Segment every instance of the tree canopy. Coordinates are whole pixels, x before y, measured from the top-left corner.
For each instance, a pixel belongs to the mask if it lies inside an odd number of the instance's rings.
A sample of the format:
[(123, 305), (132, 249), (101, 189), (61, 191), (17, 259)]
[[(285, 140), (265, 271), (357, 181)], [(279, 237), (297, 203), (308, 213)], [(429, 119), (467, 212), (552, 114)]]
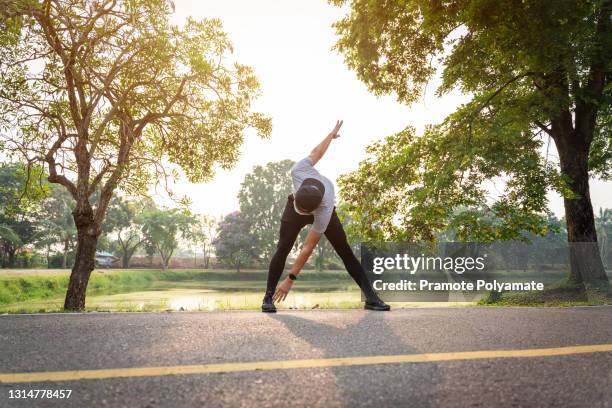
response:
[[(471, 100), (449, 115), (442, 123), (430, 125), (418, 136), (412, 126), (369, 147), (367, 159), (361, 163), (358, 170), (345, 176), (339, 181), (342, 197), (364, 236), (373, 239), (434, 240), (436, 232), (449, 225), (462, 232), (465, 239), (489, 240), (525, 238), (525, 233), (546, 234), (546, 192), (554, 189), (564, 197), (569, 241), (593, 243), (597, 241), (589, 189), (589, 176), (609, 178), (612, 165), (610, 125), (612, 44), (611, 0), (562, 0), (552, 3), (544, 0), (457, 0), (444, 2), (424, 0), (353, 0), (347, 15), (334, 24), (339, 38), (335, 48), (345, 56), (345, 62), (375, 94), (396, 94), (399, 101), (410, 104), (422, 96), (431, 80), (440, 76), (437, 97), (456, 89), (471, 95)], [(597, 258), (594, 246), (584, 253), (572, 255), (572, 279), (582, 282), (583, 274), (607, 282), (601, 262), (580, 268), (579, 259)], [(551, 138), (558, 152), (558, 162), (549, 154)], [(504, 186), (498, 194), (490, 194), (490, 183)], [(332, 0), (334, 5), (345, 5), (348, 1)]]
[[(178, 166), (191, 182), (205, 181), (213, 175), (213, 164), (229, 169), (236, 161), (246, 128), (253, 128), (263, 137), (271, 132), (271, 121), (260, 113), (251, 111), (252, 100), (259, 95), (259, 84), (251, 68), (231, 60), (232, 45), (218, 19), (189, 19), (181, 26), (169, 23), (174, 4), (168, 0), (103, 0), (99, 1), (17, 0), (2, 0), (0, 4), (0, 124), (5, 148), (28, 162), (44, 162), (48, 167), (49, 181), (63, 185), (75, 199), (74, 219), (78, 234), (77, 252), (65, 305), (69, 309), (82, 309), (89, 276), (94, 267), (95, 247), (110, 200), (117, 186), (129, 193), (142, 193), (153, 182), (178, 177)], [(91, 199), (95, 192), (100, 194), (94, 204)]]
[(46, 161), (50, 171), (50, 181), (62, 184), (81, 202), (99, 188), (102, 192), (97, 219), (102, 219), (108, 200), (107, 194), (120, 184), (125, 191), (138, 191), (148, 183), (166, 175), (167, 162), (179, 164), (190, 181), (208, 180), (213, 174), (212, 165), (216, 162), (226, 169), (236, 161), (245, 128), (254, 127), (264, 136), (270, 133), (270, 121), (261, 114), (250, 112), (250, 104), (259, 93), (259, 84), (250, 67), (226, 62), (233, 47), (217, 19), (199, 21), (189, 18), (183, 27), (170, 24), (171, 2), (163, 0), (43, 2), (23, 1), (3, 1), (1, 47), (0, 122), (7, 133), (6, 147), (26, 154), (28, 160)]
[(185, 211), (177, 209), (160, 209), (154, 206), (147, 209), (141, 214), (139, 222), (140, 222), (145, 245), (152, 249), (159, 254), (162, 259), (162, 266), (164, 270), (168, 267), (171, 258), (175, 251), (179, 245), (178, 237), (188, 239), (191, 229), (191, 225), (197, 222), (193, 215)]
[[(395, 92), (401, 102), (412, 103), (421, 97), (426, 86), (437, 72), (443, 79), (435, 94), (441, 95), (455, 89), (474, 94), (474, 98), (439, 125), (429, 127), (423, 135), (416, 135), (412, 127), (369, 147), (370, 158), (357, 172), (341, 181), (346, 192), (359, 187), (365, 194), (345, 194), (347, 199), (357, 196), (360, 203), (376, 201), (374, 218), (361, 216), (379, 224), (380, 230), (396, 236), (403, 230), (407, 236), (429, 238), (433, 229), (443, 224), (452, 208), (461, 205), (485, 205), (486, 190), (482, 188), (482, 181), (496, 177), (510, 177), (508, 191), (489, 209), (507, 221), (489, 234), (491, 239), (503, 237), (516, 238), (520, 229), (544, 232), (543, 225), (532, 215), (545, 209), (545, 192), (549, 186), (564, 194), (571, 194), (564, 186), (555, 165), (538, 154), (543, 142), (539, 135), (549, 133), (550, 117), (572, 102), (588, 106), (590, 94), (604, 91), (604, 96), (596, 95), (600, 125), (593, 137), (590, 172), (608, 178), (610, 174), (612, 146), (609, 129), (610, 85), (603, 82), (606, 69), (598, 66), (610, 63), (610, 37), (600, 35), (603, 1), (559, 1), (552, 8), (547, 1), (454, 1), (443, 3), (416, 0), (412, 1), (354, 1), (349, 15), (335, 24), (340, 38), (336, 46), (345, 56), (346, 64), (356, 71), (359, 78), (376, 94)], [(559, 68), (567, 75), (570, 86), (566, 95), (546, 83)], [(393, 229), (391, 220), (393, 213), (406, 222)], [(473, 214), (463, 214), (457, 223), (471, 220)], [(435, 57), (441, 65), (441, 72), (431, 63)], [(602, 70), (593, 78), (593, 70)]]
[(57, 184), (50, 184), (48, 197), (42, 203), (38, 228), (40, 229), (40, 240), (39, 245), (46, 246), (49, 253), (51, 247), (60, 244), (62, 248), (61, 263), (61, 268), (67, 268), (69, 255), (74, 248), (76, 240), (76, 230), (72, 214), (74, 207), (74, 200), (70, 193), (63, 187)]
[(122, 261), (121, 263), (123, 268), (128, 268), (130, 260), (135, 252), (144, 241), (141, 231), (142, 223), (143, 219), (142, 214), (149, 208), (154, 208), (154, 204), (151, 199), (139, 200), (130, 200), (125, 197), (115, 196), (111, 201), (102, 228), (103, 232), (108, 236), (116, 239), (110, 242), (111, 248), (116, 250), (120, 253)]
[(225, 216), (218, 226), (218, 233), (214, 242), (216, 255), (219, 260), (229, 266), (235, 267), (237, 272), (240, 272), (240, 268), (252, 260), (256, 259), (258, 255), (256, 247), (256, 238), (250, 231), (250, 226), (248, 221), (243, 217), (238, 210)]
[(40, 182), (40, 178), (44, 176), (44, 172), (41, 166), (36, 166), (30, 171), (21, 163), (8, 163), (0, 166), (0, 263), (2, 267), (14, 267), (18, 251), (26, 245), (34, 242), (40, 232), (36, 223), (37, 217), (40, 213), (42, 201), (48, 195), (48, 186)]
[(251, 172), (245, 176), (238, 194), (241, 216), (250, 224), (250, 230), (255, 237), (257, 248), (266, 261), (270, 260), (276, 247), (278, 233), (280, 226), (280, 217), (286, 204), (287, 196), (292, 193), (292, 185), (289, 172), (294, 163), (291, 159), (277, 162), (270, 162), (263, 166), (255, 166)]

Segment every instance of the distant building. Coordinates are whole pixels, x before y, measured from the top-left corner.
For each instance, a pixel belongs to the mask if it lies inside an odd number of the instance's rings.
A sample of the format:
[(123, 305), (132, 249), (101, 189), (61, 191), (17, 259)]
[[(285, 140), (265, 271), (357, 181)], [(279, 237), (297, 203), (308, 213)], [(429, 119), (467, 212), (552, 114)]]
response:
[(111, 253), (103, 251), (96, 251), (95, 258), (95, 262), (97, 266), (106, 268), (110, 268), (114, 262), (115, 262), (120, 259)]

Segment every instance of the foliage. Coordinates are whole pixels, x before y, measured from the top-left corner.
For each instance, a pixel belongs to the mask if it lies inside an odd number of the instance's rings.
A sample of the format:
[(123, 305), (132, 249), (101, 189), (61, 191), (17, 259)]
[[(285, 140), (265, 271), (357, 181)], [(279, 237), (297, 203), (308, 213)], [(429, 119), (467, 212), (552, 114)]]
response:
[(287, 196), (292, 193), (292, 184), (289, 172), (294, 163), (291, 159), (277, 162), (270, 162), (263, 166), (255, 166), (251, 172), (245, 176), (238, 194), (241, 217), (249, 223), (251, 232), (255, 238), (258, 251), (265, 261), (269, 262), (276, 248), (280, 226), (280, 218), (287, 201)]
[[(165, 176), (164, 163), (169, 161), (180, 165), (191, 182), (211, 178), (214, 162), (227, 169), (236, 161), (243, 130), (251, 125), (264, 136), (270, 134), (270, 121), (260, 114), (249, 112), (251, 101), (258, 95), (259, 86), (251, 68), (227, 60), (233, 48), (218, 19), (197, 21), (189, 18), (183, 28), (170, 24), (171, 2), (164, 0), (110, 1), (95, 3), (77, 1), (69, 4), (52, 1), (47, 4), (31, 1), (8, 1), (1, 15), (3, 26), (15, 28), (2, 34), (1, 120), (5, 129), (10, 129), (6, 148), (19, 147), (33, 159), (42, 159), (50, 165), (51, 181), (62, 184), (80, 199), (87, 198), (99, 187), (103, 194), (118, 185), (127, 191), (138, 192), (149, 181)], [(88, 187), (84, 194), (76, 190), (72, 174), (80, 176), (79, 181)], [(60, 167), (57, 157), (63, 158)]]
[[(37, 246), (46, 248), (49, 256), (51, 248), (57, 245), (61, 245), (61, 264), (57, 267), (66, 268), (69, 266), (69, 258), (74, 258), (69, 255), (75, 250), (76, 242), (76, 228), (72, 214), (75, 204), (73, 198), (65, 188), (56, 184), (49, 184), (49, 196), (43, 201), (39, 219), (37, 225), (41, 232), (36, 242)], [(50, 263), (50, 257), (47, 262)]]
[(250, 232), (250, 224), (242, 215), (238, 210), (225, 216), (218, 226), (218, 234), (214, 242), (216, 255), (219, 260), (228, 265), (236, 268), (237, 272), (240, 272), (240, 268), (247, 263), (257, 257), (256, 241), (257, 237)]
[[(488, 241), (500, 239), (522, 239), (530, 233), (547, 234), (546, 192), (554, 189), (568, 199), (580, 198), (571, 186), (582, 185), (583, 180), (570, 180), (549, 157), (541, 154), (547, 136), (552, 137), (567, 170), (577, 170), (581, 151), (587, 154), (590, 174), (608, 178), (611, 166), (609, 122), (612, 88), (609, 75), (612, 51), (612, 36), (610, 32), (610, 1), (558, 1), (553, 8), (544, 0), (507, 1), (471, 0), (440, 3), (423, 0), (397, 1), (356, 0), (351, 2), (349, 14), (335, 24), (339, 38), (335, 48), (344, 55), (346, 63), (374, 94), (395, 93), (400, 101), (410, 104), (421, 97), (427, 84), (438, 73), (443, 81), (435, 93), (440, 96), (456, 88), (471, 94), (473, 98), (439, 124), (429, 126), (419, 136), (411, 126), (368, 147), (368, 157), (357, 170), (339, 179), (340, 194), (364, 239), (435, 240), (437, 234), (449, 227), (457, 232), (458, 238)], [(503, 193), (491, 198), (486, 183), (494, 183)], [(578, 146), (573, 154), (568, 139)], [(337, 0), (333, 4), (342, 5), (347, 1)], [(432, 64), (435, 57), (440, 64)]]
[(2, 267), (14, 267), (17, 259), (18, 252), (25, 246), (34, 242), (39, 232), (36, 225), (37, 217), (41, 202), (48, 192), (48, 188), (40, 179), (44, 173), (40, 166), (34, 166), (29, 170), (21, 163), (5, 163), (0, 166), (0, 260)]
[[(188, 20), (181, 26), (171, 24), (173, 5), (171, 0), (130, 0), (72, 1), (2, 0), (0, 10), (0, 127), (3, 148), (30, 163), (45, 163), (48, 167), (48, 182), (62, 184), (75, 199), (74, 217), (79, 239), (75, 263), (65, 305), (67, 309), (84, 309), (87, 282), (94, 267), (95, 249), (107, 208), (116, 188), (135, 194), (145, 191), (152, 182), (166, 182), (179, 176), (178, 169), (192, 182), (201, 182), (212, 178), (214, 164), (227, 169), (237, 161), (245, 130), (251, 128), (264, 138), (271, 133), (271, 119), (251, 109), (252, 102), (259, 94), (259, 84), (252, 69), (231, 59), (232, 45), (219, 19)], [(97, 191), (99, 195), (95, 203), (91, 199)]]
[[(64, 275), (27, 276), (27, 275), (22, 277), (5, 277), (0, 280), (0, 305), (5, 305), (17, 302), (38, 299), (45, 299), (58, 297), (65, 293), (68, 285), (68, 276)], [(104, 293), (120, 293), (124, 291), (148, 288), (155, 280), (155, 273), (129, 272), (105, 272), (92, 275), (91, 284), (87, 290), (91, 293), (101, 292)]]
[(139, 214), (147, 208), (153, 207), (154, 205), (151, 199), (131, 200), (116, 195), (111, 201), (102, 228), (103, 233), (116, 237), (116, 240), (112, 241), (112, 248), (117, 250), (121, 256), (123, 268), (128, 268), (130, 260), (134, 253), (141, 245), (145, 241), (142, 235)]
[(354, 250), (358, 250), (362, 241), (362, 237), (359, 231), (359, 225), (355, 222), (351, 216), (350, 212), (348, 210), (347, 205), (344, 201), (340, 201), (336, 207), (336, 212), (342, 224), (344, 229), (347, 236), (347, 240)]
[(197, 223), (192, 224), (192, 235), (194, 244), (200, 247), (203, 253), (204, 268), (210, 268), (210, 261), (214, 251), (214, 242), (217, 236), (218, 230), (218, 225), (221, 220), (211, 216), (202, 214), (197, 216)]
[(325, 236), (322, 236), (315, 248), (314, 253), (314, 269), (319, 272), (323, 271), (331, 266), (335, 266), (341, 262), (334, 249)]
[(179, 235), (184, 238), (188, 238), (190, 231), (190, 225), (198, 221), (192, 215), (185, 211), (177, 209), (160, 209), (156, 207), (148, 207), (139, 218), (139, 222), (142, 226), (142, 233), (148, 247), (153, 249), (160, 254), (164, 270), (167, 268), (170, 260), (179, 243), (178, 241)]
[(600, 208), (597, 216), (595, 220), (596, 225), (597, 229), (598, 238), (598, 242), (600, 250), (600, 254), (604, 264), (609, 264), (610, 251), (612, 235), (612, 209), (608, 208), (606, 209)]

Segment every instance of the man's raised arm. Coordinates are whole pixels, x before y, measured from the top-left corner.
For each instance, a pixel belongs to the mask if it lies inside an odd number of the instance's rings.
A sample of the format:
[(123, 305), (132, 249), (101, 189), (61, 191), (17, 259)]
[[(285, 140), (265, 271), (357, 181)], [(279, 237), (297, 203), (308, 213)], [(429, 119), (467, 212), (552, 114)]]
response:
[(340, 136), (338, 132), (344, 122), (341, 120), (336, 123), (334, 128), (324, 140), (318, 145), (313, 149), (309, 156), (311, 160), (313, 165), (314, 165), (320, 160), (327, 150), (332, 140), (337, 138)]

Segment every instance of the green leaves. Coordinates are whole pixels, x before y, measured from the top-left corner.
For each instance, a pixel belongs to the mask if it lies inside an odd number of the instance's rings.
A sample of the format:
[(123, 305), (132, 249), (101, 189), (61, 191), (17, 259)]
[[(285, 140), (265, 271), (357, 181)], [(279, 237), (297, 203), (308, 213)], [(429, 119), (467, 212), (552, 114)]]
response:
[[(590, 140), (589, 117), (597, 119), (589, 156), (590, 173), (607, 179), (610, 172), (610, 83), (607, 75), (603, 92), (598, 93), (593, 81), (603, 62), (609, 69), (612, 41), (605, 34), (605, 7), (602, 1), (561, 0), (552, 7), (544, 0), (506, 1), (476, 0), (441, 2), (422, 0), (388, 1), (357, 0), (350, 2), (350, 12), (335, 24), (339, 38), (335, 48), (344, 55), (346, 63), (374, 94), (395, 94), (399, 101), (409, 104), (417, 100), (423, 88), (439, 68), (442, 82), (435, 94), (440, 95), (455, 89), (472, 94), (472, 100), (459, 108), (441, 123), (427, 127), (421, 136), (410, 127), (368, 147), (368, 157), (356, 171), (342, 177), (339, 182), (347, 210), (364, 239), (385, 240), (431, 241), (449, 228), (454, 230), (457, 238), (487, 241), (501, 239), (522, 239), (526, 234), (546, 234), (546, 192), (554, 189), (568, 199), (577, 197), (571, 188), (572, 182), (543, 151), (543, 143), (550, 134), (557, 139), (555, 145), (563, 138)], [(561, 115), (569, 126), (562, 132), (550, 123)], [(331, 1), (339, 7), (345, 1)], [(572, 128), (572, 112), (577, 126)], [(441, 62), (435, 69), (434, 58)]]
[(19, 236), (10, 225), (4, 224), (0, 224), (0, 240), (16, 246), (20, 245), (23, 242)]
[(256, 249), (257, 239), (250, 231), (250, 225), (240, 212), (236, 211), (225, 216), (218, 226), (218, 234), (214, 242), (216, 256), (225, 264), (235, 267), (238, 273), (240, 268), (259, 255)]
[[(364, 239), (381, 240), (434, 241), (437, 235), (448, 228), (462, 226), (457, 236), (462, 239), (475, 238), (481, 240), (520, 239), (522, 231), (542, 231), (542, 219), (546, 206), (546, 193), (549, 181), (556, 176), (555, 171), (545, 164), (537, 152), (540, 146), (540, 141), (531, 139), (511, 125), (498, 127), (498, 121), (480, 113), (474, 114), (474, 104), (468, 104), (439, 125), (428, 127), (422, 136), (416, 136), (413, 128), (408, 128), (368, 147), (369, 157), (359, 165), (358, 170), (339, 178), (340, 193), (352, 218), (357, 222)], [(489, 197), (484, 184), (489, 180), (504, 186), (504, 192), (497, 197)], [(472, 209), (456, 213), (457, 208), (478, 209), (485, 217), (475, 217)]]
[(162, 258), (164, 270), (168, 266), (170, 259), (179, 243), (178, 240), (179, 236), (187, 238), (190, 233), (191, 225), (198, 222), (191, 214), (175, 209), (160, 209), (154, 206), (147, 209), (138, 216), (138, 222), (141, 226), (146, 245), (151, 252), (158, 252)]
[(254, 243), (258, 252), (267, 261), (272, 258), (277, 242), (281, 216), (287, 201), (287, 197), (293, 189), (289, 172), (294, 163), (291, 159), (277, 162), (270, 162), (263, 166), (255, 166), (250, 173), (246, 175), (242, 183), (238, 196), (240, 207), (240, 216), (249, 224), (249, 230), (253, 235), (255, 239)]
[(364, 82), (373, 93), (378, 94), (396, 93), (400, 101), (408, 103), (416, 101), (421, 94), (423, 86), (435, 71), (429, 64), (429, 55), (442, 48), (442, 43), (435, 33), (421, 30), (421, 19), (418, 1), (380, 1), (359, 0), (351, 2), (351, 13), (334, 24), (336, 31), (340, 38), (334, 48), (344, 55), (347, 66), (356, 71), (358, 78)]
[[(105, 209), (112, 192), (117, 188), (136, 194), (156, 182), (164, 184), (180, 170), (192, 182), (207, 181), (213, 176), (215, 164), (227, 170), (237, 162), (245, 130), (253, 127), (261, 138), (271, 135), (271, 120), (263, 114), (252, 110), (252, 104), (260, 92), (260, 86), (252, 68), (236, 62), (231, 54), (233, 47), (219, 19), (190, 19), (181, 27), (169, 23), (174, 4), (167, 0), (132, 0), (56, 3), (51, 7), (41, 7), (38, 2), (17, 0), (8, 2), (10, 7), (0, 12), (0, 24), (7, 28), (0, 38), (0, 125), (13, 130), (6, 138), (6, 148), (47, 163), (53, 181), (65, 185), (83, 207), (95, 191), (100, 191), (101, 209)], [(99, 224), (105, 214), (99, 213), (95, 218)]]
[(0, 166), (0, 263), (3, 267), (14, 266), (16, 252), (24, 246), (33, 242), (39, 232), (40, 226), (39, 220), (40, 216), (41, 203), (48, 193), (48, 186), (40, 181), (44, 170), (39, 166), (28, 167), (19, 163), (5, 163)]

